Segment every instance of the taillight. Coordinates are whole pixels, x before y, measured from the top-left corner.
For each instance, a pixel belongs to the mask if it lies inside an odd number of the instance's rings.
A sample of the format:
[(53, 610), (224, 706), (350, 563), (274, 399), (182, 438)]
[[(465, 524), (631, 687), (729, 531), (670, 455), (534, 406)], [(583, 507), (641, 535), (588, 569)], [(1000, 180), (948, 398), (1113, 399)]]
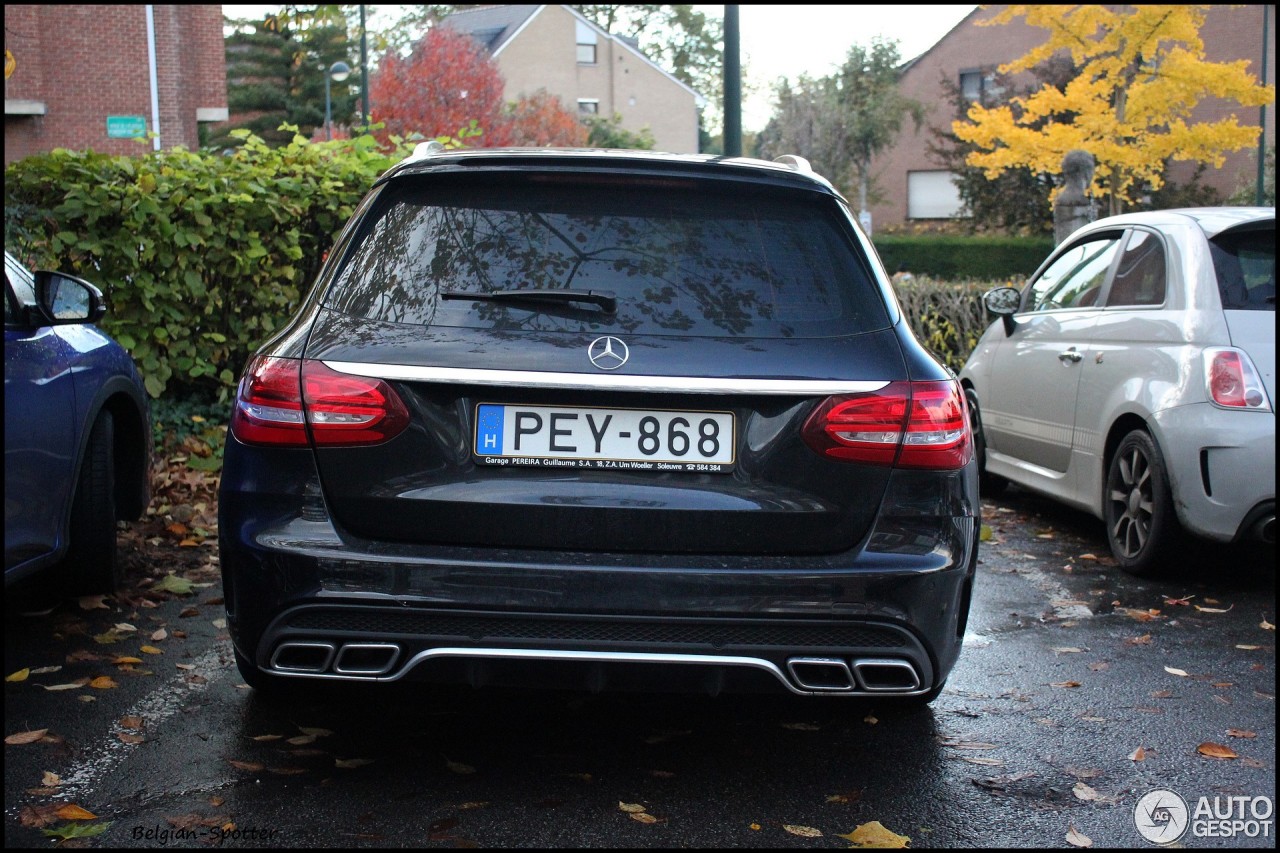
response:
[(1204, 354), (1206, 374), (1206, 386), (1208, 395), (1214, 404), (1226, 408), (1271, 411), (1264, 387), (1257, 372), (1248, 356), (1239, 350), (1231, 348), (1207, 348)]
[(894, 382), (876, 392), (830, 397), (818, 406), (802, 427), (802, 436), (809, 446), (825, 456), (848, 461), (906, 468), (948, 470), (962, 468), (971, 458), (972, 440), (963, 396), (956, 381), (921, 381), (917, 382)]
[(409, 422), (407, 409), (392, 388), (384, 380), (338, 373), (319, 361), (257, 356), (250, 363), (240, 384), (230, 429), (237, 439), (246, 444), (274, 446), (355, 446), (383, 443), (402, 432)]

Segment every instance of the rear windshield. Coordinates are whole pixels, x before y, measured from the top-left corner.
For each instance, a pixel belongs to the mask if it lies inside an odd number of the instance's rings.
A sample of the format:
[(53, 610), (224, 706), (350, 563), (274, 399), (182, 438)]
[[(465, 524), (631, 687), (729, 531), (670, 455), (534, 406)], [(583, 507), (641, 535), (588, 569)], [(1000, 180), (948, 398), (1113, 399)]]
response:
[[(686, 180), (571, 182), (560, 176), (402, 182), (387, 187), (359, 233), (324, 302), (330, 307), (348, 314), (385, 322), (499, 330), (578, 331), (610, 330), (641, 334), (773, 338), (847, 335), (888, 326), (886, 310), (833, 199), (797, 192), (735, 186), (730, 190)], [(616, 313), (594, 305), (482, 301), (459, 296), (525, 289), (568, 289), (616, 295)]]
[(1229, 231), (1214, 238), (1211, 243), (1212, 255), (1224, 309), (1235, 309), (1275, 311), (1275, 234), (1273, 225), (1264, 230)]

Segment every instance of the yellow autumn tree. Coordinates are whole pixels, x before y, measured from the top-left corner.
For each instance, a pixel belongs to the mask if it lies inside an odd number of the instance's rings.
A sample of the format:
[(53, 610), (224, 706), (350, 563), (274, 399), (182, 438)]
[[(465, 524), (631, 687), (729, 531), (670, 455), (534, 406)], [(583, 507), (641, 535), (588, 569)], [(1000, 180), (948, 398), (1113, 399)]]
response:
[(1028, 71), (1061, 51), (1069, 52), (1079, 73), (1062, 91), (1047, 85), (1027, 97), (1011, 99), (1008, 104), (987, 108), (975, 103), (968, 111), (968, 120), (953, 123), (955, 135), (978, 148), (965, 161), (994, 179), (1006, 170), (1026, 167), (1038, 173), (1061, 174), (1064, 154), (1078, 148), (1095, 156), (1094, 193), (1109, 196), (1111, 213), (1119, 213), (1136, 192), (1161, 187), (1165, 162), (1172, 159), (1222, 165), (1225, 153), (1257, 144), (1258, 127), (1241, 125), (1234, 115), (1218, 121), (1189, 122), (1192, 109), (1211, 96), (1254, 107), (1275, 102), (1275, 86), (1261, 85), (1246, 61), (1207, 62), (1200, 32), (1208, 5), (1136, 5), (1119, 11), (1100, 5), (1010, 5), (981, 25), (1003, 25), (1017, 18), (1049, 32), (1048, 41), (999, 69), (1003, 74)]

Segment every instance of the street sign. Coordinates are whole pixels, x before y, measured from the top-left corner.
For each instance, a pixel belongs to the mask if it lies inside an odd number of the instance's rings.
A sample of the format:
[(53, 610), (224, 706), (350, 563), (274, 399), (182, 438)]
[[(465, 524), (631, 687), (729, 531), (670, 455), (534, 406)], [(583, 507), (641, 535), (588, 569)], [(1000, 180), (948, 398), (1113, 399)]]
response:
[(108, 138), (136, 138), (145, 137), (147, 133), (147, 124), (144, 116), (108, 116), (106, 120), (107, 134)]

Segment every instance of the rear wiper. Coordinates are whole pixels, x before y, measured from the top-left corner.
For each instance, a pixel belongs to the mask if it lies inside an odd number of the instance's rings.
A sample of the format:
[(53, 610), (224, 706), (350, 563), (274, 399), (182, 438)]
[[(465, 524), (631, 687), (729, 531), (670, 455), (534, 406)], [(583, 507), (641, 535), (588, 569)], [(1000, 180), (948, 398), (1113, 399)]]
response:
[(616, 313), (617, 299), (613, 292), (575, 289), (511, 289), (487, 292), (443, 291), (439, 297), (443, 299), (458, 299), (478, 301), (511, 302), (547, 302), (560, 304), (575, 303), (586, 303), (599, 306), (607, 313)]

